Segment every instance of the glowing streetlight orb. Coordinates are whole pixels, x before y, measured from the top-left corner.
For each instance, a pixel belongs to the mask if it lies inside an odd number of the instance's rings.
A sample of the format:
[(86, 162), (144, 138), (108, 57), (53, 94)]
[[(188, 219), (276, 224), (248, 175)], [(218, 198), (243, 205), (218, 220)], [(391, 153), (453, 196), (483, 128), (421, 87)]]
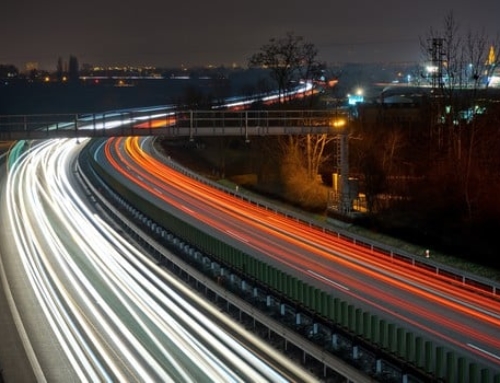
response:
[(346, 119), (342, 118), (338, 119), (336, 119), (332, 120), (330, 125), (336, 128), (340, 128), (345, 126), (347, 122)]

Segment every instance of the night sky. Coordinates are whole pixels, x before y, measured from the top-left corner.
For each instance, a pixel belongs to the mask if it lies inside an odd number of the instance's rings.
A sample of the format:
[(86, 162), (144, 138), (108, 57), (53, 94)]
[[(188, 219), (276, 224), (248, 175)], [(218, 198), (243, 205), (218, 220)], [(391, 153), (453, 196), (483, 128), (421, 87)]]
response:
[(38, 62), (41, 69), (54, 70), (59, 57), (66, 61), (70, 55), (76, 56), (80, 64), (86, 63), (103, 66), (124, 65), (178, 66), (247, 64), (248, 58), (272, 37), (282, 37), (288, 31), (303, 37), (319, 49), (319, 58), (326, 62), (418, 62), (422, 57), (418, 38), (426, 35), (431, 27), (442, 28), (444, 17), (452, 11), (463, 30), (484, 31), (494, 39), (500, 32), (500, 0), (357, 0), (352, 1), (316, 0), (301, 1), (287, 0), (256, 0), (252, 1), (222, 0), (203, 1), (185, 0), (176, 2), (165, 0), (146, 0), (131, 2), (120, 0), (87, 0), (83, 1), (59, 0), (3, 0), (0, 12), (0, 64), (13, 64), (23, 69), (26, 62)]

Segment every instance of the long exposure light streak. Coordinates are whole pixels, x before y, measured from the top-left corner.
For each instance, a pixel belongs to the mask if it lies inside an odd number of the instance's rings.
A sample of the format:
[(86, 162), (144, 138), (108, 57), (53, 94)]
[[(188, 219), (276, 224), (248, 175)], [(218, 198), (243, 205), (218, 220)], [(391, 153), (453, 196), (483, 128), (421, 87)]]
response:
[[(63, 355), (78, 381), (106, 381), (197, 382), (201, 381), (228, 382), (274, 382), (287, 381), (282, 375), (221, 329), (189, 302), (196, 302), (207, 310), (208, 305), (125, 240), (111, 227), (102, 220), (74, 188), (74, 158), (80, 147), (77, 140), (53, 140), (35, 144), (11, 169), (6, 186), (8, 222), (17, 251), (40, 309), (60, 347)], [(314, 380), (311, 376), (277, 354), (277, 357), (305, 381)], [(229, 324), (228, 318), (213, 308), (211, 316)], [(248, 332), (235, 324), (231, 324), (233, 331)], [(44, 370), (50, 382), (51, 371)], [(44, 346), (33, 345), (35, 352)], [(251, 341), (258, 345), (262, 343), (256, 338)], [(178, 294), (180, 289), (189, 301)], [(262, 345), (269, 353), (273, 352), (269, 347)], [(177, 282), (176, 289), (169, 287)]]
[(222, 238), (237, 240), (250, 251), (257, 251), (275, 264), (302, 274), (306, 280), (313, 279), (328, 291), (334, 289), (367, 308), (404, 322), (411, 328), (431, 339), (435, 339), (493, 366), (500, 367), (500, 339), (498, 335), (500, 327), (500, 303), (496, 297), (477, 293), (443, 276), (396, 259), (377, 254), (377, 252), (338, 238), (312, 227), (248, 203), (175, 171), (143, 150), (144, 140), (137, 138), (124, 138), (108, 141), (103, 150), (106, 159), (116, 172), (120, 173), (127, 181), (135, 183), (170, 208), (176, 208), (217, 231)]

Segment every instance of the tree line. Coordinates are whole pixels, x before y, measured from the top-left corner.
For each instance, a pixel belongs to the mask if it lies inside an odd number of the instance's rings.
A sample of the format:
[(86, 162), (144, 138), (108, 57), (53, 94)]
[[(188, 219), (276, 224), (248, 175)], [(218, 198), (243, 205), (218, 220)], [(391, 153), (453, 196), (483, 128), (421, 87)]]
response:
[[(422, 65), (418, 85), (425, 85), (429, 91), (423, 94), (418, 103), (418, 117), (409, 122), (382, 118), (368, 125), (362, 118), (352, 119), (350, 127), (350, 147), (350, 176), (356, 176), (366, 200), (367, 213), (360, 223), (427, 246), (431, 246), (487, 264), (500, 248), (495, 242), (495, 235), (500, 229), (500, 120), (500, 92), (490, 87), (492, 75), (498, 66), (499, 39), (487, 36), (484, 32), (463, 31), (451, 11), (444, 19), (441, 28), (430, 28), (428, 34), (420, 39), (426, 66)], [(317, 173), (326, 173), (328, 178), (335, 170), (335, 139), (330, 135), (307, 136), (301, 137), (288, 137), (277, 142), (275, 154), (281, 166), (279, 172), (288, 199), (304, 205), (318, 205), (318, 193), (327, 198), (317, 181)], [(280, 93), (280, 105), (293, 106), (297, 101), (286, 98), (287, 90), (299, 80), (325, 80), (326, 65), (317, 60), (318, 49), (300, 37), (288, 32), (283, 38), (273, 38), (249, 59), (249, 65), (267, 68)], [(322, 107), (321, 97), (317, 95), (300, 101), (303, 107)], [(380, 114), (384, 114), (382, 103)]]

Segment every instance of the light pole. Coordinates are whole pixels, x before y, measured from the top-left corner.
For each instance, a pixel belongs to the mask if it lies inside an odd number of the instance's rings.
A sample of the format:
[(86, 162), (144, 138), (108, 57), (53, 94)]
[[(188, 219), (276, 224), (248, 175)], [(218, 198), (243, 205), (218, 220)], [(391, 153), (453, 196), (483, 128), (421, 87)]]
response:
[(333, 126), (336, 130), (339, 138), (338, 139), (337, 164), (337, 168), (339, 169), (340, 177), (340, 190), (338, 204), (338, 211), (342, 214), (349, 214), (352, 210), (349, 186), (349, 164), (348, 141), (348, 128), (347, 130), (348, 122), (345, 116), (342, 118), (336, 118), (333, 122)]
[(351, 203), (349, 185), (349, 169), (348, 140), (347, 123), (342, 128), (340, 134), (339, 141), (340, 139), (340, 164), (339, 164), (341, 180), (340, 195), (340, 212), (344, 214), (349, 214), (351, 211)]

